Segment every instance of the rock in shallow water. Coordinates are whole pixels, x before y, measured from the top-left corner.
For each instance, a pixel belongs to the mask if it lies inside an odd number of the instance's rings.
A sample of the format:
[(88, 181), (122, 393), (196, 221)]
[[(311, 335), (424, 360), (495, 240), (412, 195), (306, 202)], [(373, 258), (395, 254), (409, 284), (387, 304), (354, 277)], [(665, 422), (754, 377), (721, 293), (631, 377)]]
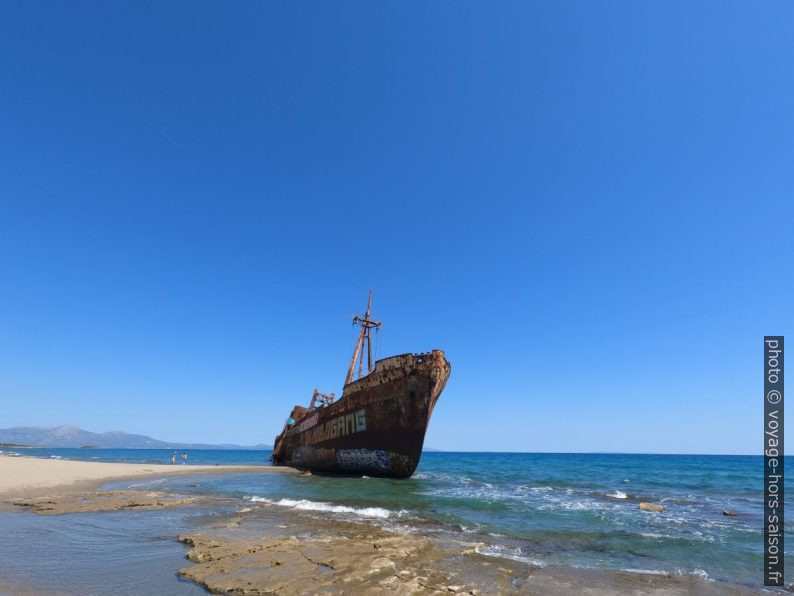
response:
[(660, 504), (644, 502), (640, 502), (638, 508), (641, 510), (651, 512), (662, 512), (666, 510), (666, 507)]
[(470, 543), (435, 539), (415, 533), (402, 534), (361, 524), (291, 516), (293, 536), (262, 536), (260, 522), (253, 516), (237, 530), (181, 535), (180, 540), (192, 548), (187, 557), (198, 564), (180, 570), (180, 575), (204, 586), (212, 593), (247, 594), (351, 594), (369, 596), (408, 594), (461, 595), (542, 594), (546, 596), (569, 596), (573, 594), (588, 594), (592, 596), (617, 596), (628, 593), (655, 596), (707, 596), (750, 595), (753, 591), (697, 577), (675, 574), (661, 575), (547, 566), (542, 568), (507, 559), (489, 557), (476, 552)]
[(10, 502), (15, 506), (23, 507), (41, 515), (57, 515), (67, 513), (79, 513), (105, 511), (114, 511), (128, 509), (153, 509), (182, 506), (195, 503), (198, 499), (193, 497), (183, 497), (166, 493), (150, 491), (127, 490), (120, 490), (80, 492), (70, 493), (60, 493), (52, 496), (26, 500), (15, 500)]
[(327, 523), (311, 535), (249, 539), (235, 539), (202, 533), (179, 536), (182, 542), (192, 547), (186, 558), (199, 564), (179, 570), (181, 576), (199, 583), (213, 593), (275, 594), (321, 593), (380, 594), (387, 592), (395, 594), (442, 593), (476, 590), (491, 585), (495, 594), (508, 592), (515, 575), (483, 570), (470, 574), (460, 572), (461, 557), (475, 561), (458, 550), (452, 551), (442, 548), (426, 537), (391, 533), (355, 525)]

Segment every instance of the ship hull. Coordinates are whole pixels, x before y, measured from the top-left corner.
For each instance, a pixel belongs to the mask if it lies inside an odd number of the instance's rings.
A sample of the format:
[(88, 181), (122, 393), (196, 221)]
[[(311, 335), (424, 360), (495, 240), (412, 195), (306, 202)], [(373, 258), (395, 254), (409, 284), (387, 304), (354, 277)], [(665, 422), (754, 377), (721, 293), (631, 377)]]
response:
[(272, 459), (275, 465), (285, 465), (324, 473), (365, 475), (404, 478), (413, 474), (420, 460), (426, 430), (435, 405), (446, 383), (451, 367), (441, 351), (436, 350), (428, 354), (394, 356), (377, 362), (373, 372), (347, 385), (341, 398), (331, 405), (310, 410), (276, 438)]

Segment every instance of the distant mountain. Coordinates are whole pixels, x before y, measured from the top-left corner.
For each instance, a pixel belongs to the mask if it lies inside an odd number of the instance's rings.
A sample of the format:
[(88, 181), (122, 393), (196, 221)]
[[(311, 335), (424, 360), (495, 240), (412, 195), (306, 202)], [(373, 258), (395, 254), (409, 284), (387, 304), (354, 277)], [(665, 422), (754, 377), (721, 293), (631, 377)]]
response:
[(242, 446), (231, 444), (219, 444), (221, 445), (180, 443), (161, 441), (142, 435), (130, 434), (119, 431), (100, 433), (86, 431), (74, 426), (61, 425), (53, 428), (37, 427), (17, 427), (6, 429), (0, 429), (0, 444), (22, 445), (31, 447), (64, 448), (78, 448), (83, 447), (104, 448), (141, 449), (240, 449), (263, 450), (272, 449), (269, 445)]

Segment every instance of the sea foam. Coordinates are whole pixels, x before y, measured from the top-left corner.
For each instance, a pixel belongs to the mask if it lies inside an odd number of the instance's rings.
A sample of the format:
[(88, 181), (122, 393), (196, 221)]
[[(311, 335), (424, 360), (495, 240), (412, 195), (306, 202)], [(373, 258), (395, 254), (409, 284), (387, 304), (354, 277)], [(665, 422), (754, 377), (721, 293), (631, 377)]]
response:
[(370, 518), (387, 519), (395, 515), (399, 516), (404, 513), (403, 511), (393, 512), (381, 507), (364, 507), (360, 508), (342, 505), (335, 505), (330, 503), (313, 501), (305, 499), (297, 500), (285, 498), (275, 501), (262, 497), (252, 496), (247, 499), (252, 502), (268, 503), (279, 506), (292, 508), (297, 510), (327, 512), (345, 514), (351, 514), (356, 516)]

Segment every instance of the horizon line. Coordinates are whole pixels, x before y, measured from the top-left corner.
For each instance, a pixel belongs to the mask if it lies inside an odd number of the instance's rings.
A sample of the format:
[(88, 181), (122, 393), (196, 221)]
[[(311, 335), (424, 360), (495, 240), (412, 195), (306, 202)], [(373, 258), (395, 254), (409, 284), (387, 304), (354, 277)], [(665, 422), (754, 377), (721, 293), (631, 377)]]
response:
[[(655, 456), (686, 456), (741, 457), (763, 457), (763, 453), (754, 454), (740, 453), (699, 453), (669, 452), (633, 452), (611, 451), (573, 451), (569, 452), (559, 451), (511, 451), (477, 450), (463, 451), (428, 448), (422, 450), (422, 453), (473, 454), (535, 455), (632, 455)], [(92, 447), (93, 450), (168, 450), (174, 447)], [(26, 445), (13, 445), (13, 448), (26, 449), (78, 449), (85, 450), (84, 447), (61, 447)], [(238, 450), (251, 451), (258, 450), (258, 445), (247, 446), (241, 445), (234, 445), (242, 449), (217, 448), (218, 451), (234, 451)], [(192, 447), (196, 450), (213, 450), (214, 445), (205, 443), (197, 443), (197, 445), (206, 445), (206, 447)], [(263, 451), (272, 450), (272, 446), (264, 445)], [(179, 447), (184, 448), (191, 443), (181, 443)], [(787, 457), (792, 455), (783, 453), (783, 457)], [(9, 444), (6, 448), (12, 448)]]

